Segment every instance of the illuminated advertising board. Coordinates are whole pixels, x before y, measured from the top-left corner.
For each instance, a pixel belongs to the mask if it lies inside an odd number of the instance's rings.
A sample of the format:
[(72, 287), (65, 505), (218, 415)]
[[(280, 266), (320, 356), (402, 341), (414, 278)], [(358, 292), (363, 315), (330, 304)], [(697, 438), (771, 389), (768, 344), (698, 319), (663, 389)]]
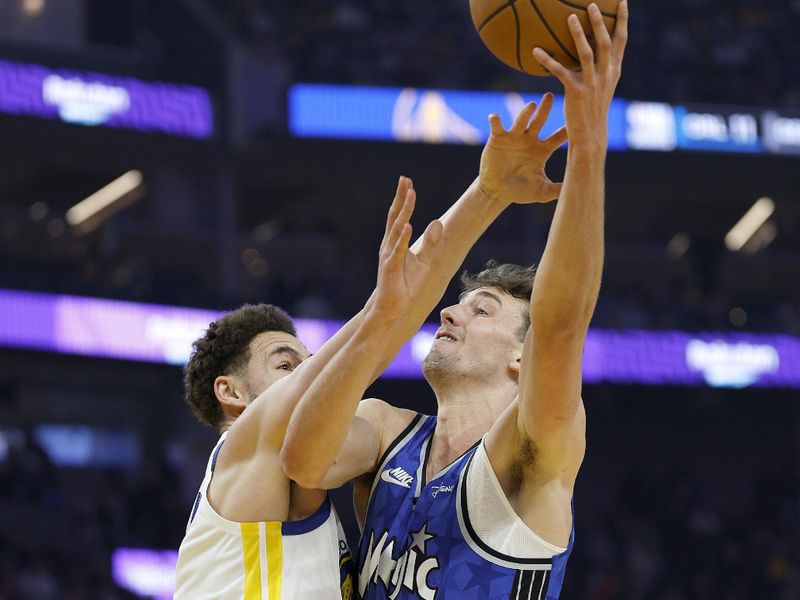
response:
[[(294, 84), (288, 92), (288, 130), (293, 135), (299, 137), (429, 143), (483, 144), (489, 135), (487, 114), (498, 113), (508, 127), (525, 102), (539, 100), (540, 95), (527, 93), (393, 88), (313, 84)], [(614, 150), (671, 151), (679, 150), (748, 153), (800, 153), (800, 113), (790, 114), (768, 110), (715, 106), (677, 106), (661, 102), (643, 102), (614, 98), (609, 115), (609, 149)], [(544, 134), (550, 133), (563, 124), (563, 96), (556, 95), (553, 111)]]
[[(481, 145), (489, 136), (488, 114), (493, 113), (500, 115), (507, 129), (522, 107), (529, 101), (540, 101), (541, 94), (502, 92), (440, 90), (409, 88), (389, 88), (310, 84), (296, 84), (290, 88), (288, 100), (289, 131), (298, 137), (353, 139), (406, 142), (466, 144)], [(613, 150), (625, 149), (625, 101), (615, 100), (609, 114), (609, 147)], [(541, 135), (548, 135), (563, 125), (563, 96), (556, 95), (550, 118)]]
[[(0, 346), (148, 362), (182, 365), (188, 360), (192, 342), (222, 313), (208, 310), (5, 290), (0, 290)], [(725, 387), (777, 387), (800, 388), (800, 339), (784, 335), (760, 335), (740, 333), (703, 333), (599, 330), (591, 329), (585, 342), (583, 376), (585, 383), (633, 383), (651, 385), (679, 385)], [(422, 363), (433, 341), (438, 325), (426, 324), (402, 349), (384, 374), (390, 378), (420, 378)], [(298, 336), (313, 353), (344, 324), (339, 321), (296, 319)]]
[(765, 148), (771, 152), (782, 154), (800, 154), (800, 112), (791, 115), (776, 111), (767, 111), (763, 113), (761, 121)]
[(678, 148), (690, 150), (703, 150), (725, 152), (760, 152), (765, 148), (759, 132), (759, 116), (757, 112), (720, 108), (689, 108), (679, 105), (675, 110), (675, 117)]
[(87, 126), (99, 126), (165, 134), (198, 139), (208, 139), (214, 135), (213, 109), (209, 93), (198, 87), (157, 82), (148, 82), (134, 78), (51, 68), (39, 65), (18, 63), (0, 60), (0, 113), (36, 117)]

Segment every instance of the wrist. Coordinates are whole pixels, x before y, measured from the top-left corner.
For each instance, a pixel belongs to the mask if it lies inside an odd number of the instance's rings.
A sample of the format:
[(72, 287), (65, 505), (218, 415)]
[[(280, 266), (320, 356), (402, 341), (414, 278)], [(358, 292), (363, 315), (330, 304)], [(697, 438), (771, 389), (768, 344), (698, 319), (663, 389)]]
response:
[(605, 128), (601, 131), (593, 131), (579, 132), (569, 138), (569, 148), (577, 147), (597, 151), (605, 151), (608, 145), (608, 133)]
[(494, 207), (499, 213), (512, 204), (512, 200), (502, 193), (502, 187), (494, 187), (486, 183), (485, 179), (479, 175), (475, 180), (471, 187), (487, 207)]
[(569, 160), (604, 161), (608, 147), (608, 140), (607, 136), (601, 135), (588, 135), (569, 140), (568, 153)]
[(399, 306), (389, 306), (380, 302), (372, 302), (365, 310), (360, 327), (364, 332), (373, 333), (379, 333), (395, 326), (402, 318), (406, 311), (406, 309)]

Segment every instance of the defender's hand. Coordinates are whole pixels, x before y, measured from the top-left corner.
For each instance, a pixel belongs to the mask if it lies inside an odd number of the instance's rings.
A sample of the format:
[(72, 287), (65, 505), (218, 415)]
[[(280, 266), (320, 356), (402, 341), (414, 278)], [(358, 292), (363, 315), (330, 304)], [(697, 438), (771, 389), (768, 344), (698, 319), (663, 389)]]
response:
[(424, 232), (421, 246), (418, 252), (410, 251), (409, 244), (412, 233), (412, 227), (409, 221), (414, 209), (416, 197), (412, 182), (409, 178), (401, 177), (398, 186), (397, 191), (387, 217), (385, 232), (379, 251), (379, 264), (376, 288), (370, 303), (370, 309), (384, 319), (397, 319), (405, 312), (424, 282), (432, 264), (437, 246), (442, 237), (442, 224), (437, 220), (432, 221)]
[(479, 180), (479, 189), (489, 197), (520, 204), (548, 202), (557, 198), (562, 184), (552, 182), (545, 172), (545, 165), (554, 152), (567, 140), (566, 128), (560, 129), (544, 140), (537, 139), (549, 115), (553, 102), (552, 93), (544, 94), (541, 104), (529, 103), (521, 110), (510, 130), (506, 131), (499, 116), (495, 114), (489, 116), (491, 133), (481, 157)]

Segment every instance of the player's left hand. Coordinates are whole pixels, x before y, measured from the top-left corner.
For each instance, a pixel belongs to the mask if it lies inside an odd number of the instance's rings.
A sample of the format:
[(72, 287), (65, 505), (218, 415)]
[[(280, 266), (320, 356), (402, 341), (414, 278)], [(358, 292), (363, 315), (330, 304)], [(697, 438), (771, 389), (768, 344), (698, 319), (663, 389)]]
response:
[(568, 138), (565, 128), (560, 129), (544, 140), (538, 138), (553, 106), (553, 95), (548, 93), (544, 95), (539, 106), (532, 102), (525, 105), (516, 118), (510, 130), (506, 131), (499, 116), (495, 114), (489, 116), (491, 133), (482, 154), (478, 181), (479, 189), (490, 198), (499, 198), (505, 201), (523, 204), (548, 202), (557, 198), (562, 184), (552, 182), (545, 172), (545, 165), (552, 155)]
[(376, 289), (370, 304), (370, 310), (377, 311), (383, 319), (396, 319), (402, 316), (423, 284), (433, 262), (436, 249), (442, 237), (442, 225), (437, 219), (431, 222), (423, 234), (423, 240), (418, 251), (410, 250), (409, 245), (412, 233), (412, 227), (409, 221), (415, 207), (416, 195), (411, 178), (401, 177), (387, 217), (385, 232), (380, 246), (378, 274)]

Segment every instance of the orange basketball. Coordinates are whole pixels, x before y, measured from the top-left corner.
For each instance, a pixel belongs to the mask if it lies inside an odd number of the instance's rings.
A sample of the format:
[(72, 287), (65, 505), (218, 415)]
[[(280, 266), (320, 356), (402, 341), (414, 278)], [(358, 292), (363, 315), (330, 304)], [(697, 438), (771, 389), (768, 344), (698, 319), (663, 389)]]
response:
[[(576, 47), (567, 24), (567, 18), (572, 13), (576, 13), (593, 47), (592, 29), (587, 10), (590, 0), (470, 0), (470, 7), (473, 23), (483, 42), (494, 55), (507, 65), (532, 75), (545, 76), (549, 73), (533, 58), (532, 49), (539, 46), (566, 67), (577, 71), (580, 66)], [(595, 0), (602, 13), (607, 30), (613, 34), (619, 0)]]

